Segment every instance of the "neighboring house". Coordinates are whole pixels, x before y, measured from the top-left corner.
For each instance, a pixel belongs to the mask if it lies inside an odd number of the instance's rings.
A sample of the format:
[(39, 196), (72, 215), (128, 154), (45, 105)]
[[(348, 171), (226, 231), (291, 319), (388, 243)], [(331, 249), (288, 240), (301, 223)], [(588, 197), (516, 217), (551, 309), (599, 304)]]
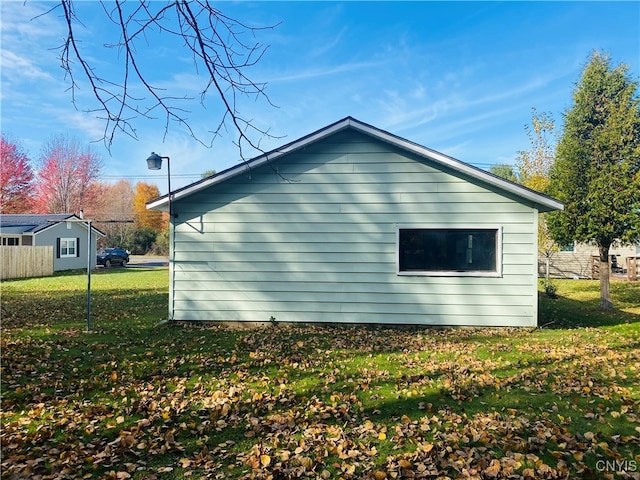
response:
[[(280, 148), (171, 193), (172, 226), (169, 316), (175, 320), (238, 322), (308, 322), (501, 326), (533, 326), (537, 324), (537, 237), (538, 213), (563, 208), (560, 202), (435, 151), (348, 117)], [(169, 211), (167, 195), (149, 202), (148, 208)]]
[[(598, 247), (593, 244), (575, 242), (571, 244), (561, 247), (559, 251), (552, 253), (549, 259), (549, 272), (551, 277), (560, 278), (598, 278), (598, 272), (599, 256)], [(610, 248), (611, 269), (613, 273), (626, 273), (627, 266), (625, 261), (629, 257), (640, 256), (640, 246), (621, 245), (616, 241)], [(546, 270), (546, 258), (541, 255), (539, 271), (540, 275), (544, 277)]]
[[(54, 271), (86, 268), (88, 256), (87, 247), (88, 237), (87, 224), (74, 214), (0, 214), (0, 241), (2, 246), (53, 246)], [(98, 236), (105, 236), (102, 232), (92, 226), (91, 244), (90, 249), (91, 267), (95, 267), (96, 261), (96, 241)]]

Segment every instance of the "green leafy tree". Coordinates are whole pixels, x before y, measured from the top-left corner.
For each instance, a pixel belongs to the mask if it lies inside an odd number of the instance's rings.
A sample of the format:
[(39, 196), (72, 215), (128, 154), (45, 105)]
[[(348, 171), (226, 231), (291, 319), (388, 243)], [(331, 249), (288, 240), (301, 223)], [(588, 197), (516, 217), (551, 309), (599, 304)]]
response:
[(640, 240), (640, 106), (637, 91), (638, 83), (631, 78), (626, 65), (613, 66), (608, 55), (594, 52), (585, 68), (573, 94), (573, 103), (566, 113), (563, 133), (558, 144), (556, 159), (551, 171), (549, 192), (564, 203), (566, 209), (549, 215), (549, 227), (557, 242), (563, 244), (575, 240), (595, 243), (599, 249), (600, 265), (600, 309), (613, 309), (610, 293), (609, 248), (615, 240), (630, 243)]
[(491, 166), (489, 171), (493, 174), (510, 181), (517, 183), (519, 179), (512, 165), (504, 164), (496, 164)]
[(169, 229), (168, 227), (157, 235), (156, 240), (152, 247), (152, 252), (161, 255), (169, 255)]
[(130, 250), (135, 254), (139, 254), (143, 255), (148, 253), (152, 248), (153, 245), (156, 241), (156, 237), (158, 236), (158, 232), (149, 227), (143, 227), (134, 231), (131, 239)]

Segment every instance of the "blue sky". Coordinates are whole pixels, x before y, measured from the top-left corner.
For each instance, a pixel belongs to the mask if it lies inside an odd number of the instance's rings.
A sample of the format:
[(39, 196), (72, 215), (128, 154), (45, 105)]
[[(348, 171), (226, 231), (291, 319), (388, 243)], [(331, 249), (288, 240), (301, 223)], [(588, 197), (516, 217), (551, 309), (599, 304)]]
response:
[[(253, 81), (268, 83), (266, 91), (275, 108), (263, 101), (246, 100), (241, 105), (242, 113), (281, 139), (263, 139), (261, 146), (267, 151), (349, 116), (484, 169), (495, 163), (514, 163), (518, 151), (530, 148), (524, 127), (531, 120), (531, 109), (552, 114), (561, 128), (562, 114), (571, 104), (572, 92), (591, 51), (595, 49), (609, 52), (614, 62), (629, 64), (631, 76), (637, 80), (640, 70), (640, 2), (263, 2), (216, 2), (216, 6), (227, 15), (257, 26), (279, 24), (275, 29), (258, 32), (256, 40), (270, 47), (260, 62), (248, 72)], [(96, 106), (85, 84), (77, 92), (75, 109), (55, 49), (63, 40), (64, 25), (58, 13), (37, 17), (56, 2), (1, 2), (1, 131), (20, 143), (35, 161), (43, 144), (59, 133), (73, 136), (102, 156), (105, 166), (102, 180), (113, 183), (121, 179), (155, 183), (166, 193), (166, 174), (147, 171), (145, 160), (151, 150), (171, 157), (172, 189), (196, 181), (202, 172), (212, 169), (220, 171), (239, 162), (240, 156), (230, 137), (217, 138), (211, 149), (201, 146), (177, 125), (171, 125), (164, 139), (164, 120), (135, 119), (138, 140), (117, 134), (110, 152), (99, 141), (105, 124), (88, 111)], [(181, 94), (197, 95), (207, 78), (195, 76), (183, 49), (166, 41), (141, 52), (153, 83)], [(83, 42), (88, 54), (107, 75), (116, 71), (116, 52), (101, 45), (114, 40), (98, 2), (77, 2), (77, 13), (84, 21)], [(197, 100), (188, 105), (190, 124), (203, 133), (219, 120), (220, 108), (211, 94), (204, 109)]]

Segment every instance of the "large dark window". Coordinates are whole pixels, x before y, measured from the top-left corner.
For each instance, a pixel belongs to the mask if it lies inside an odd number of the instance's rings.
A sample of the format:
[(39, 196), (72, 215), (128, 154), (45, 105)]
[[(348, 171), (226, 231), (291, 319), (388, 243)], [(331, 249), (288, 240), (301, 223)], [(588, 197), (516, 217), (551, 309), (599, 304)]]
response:
[(453, 274), (469, 272), (495, 274), (499, 272), (499, 229), (495, 228), (413, 228), (409, 227), (398, 229), (398, 263), (399, 273), (446, 273)]

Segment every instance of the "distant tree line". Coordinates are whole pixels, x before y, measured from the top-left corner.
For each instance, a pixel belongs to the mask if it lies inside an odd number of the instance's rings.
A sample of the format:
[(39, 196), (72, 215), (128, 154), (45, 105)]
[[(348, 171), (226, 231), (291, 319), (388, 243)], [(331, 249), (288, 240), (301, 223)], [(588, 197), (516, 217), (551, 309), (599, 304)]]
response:
[(139, 182), (134, 185), (124, 179), (112, 185), (99, 181), (102, 170), (102, 159), (88, 148), (84, 148), (78, 140), (63, 136), (56, 136), (44, 145), (37, 160), (32, 162), (18, 142), (0, 133), (0, 153), (2, 160), (0, 171), (0, 212), (9, 214), (30, 213), (35, 214), (72, 213), (79, 214), (82, 209), (85, 218), (93, 219), (93, 225), (107, 235), (99, 240), (99, 246), (121, 246), (136, 254), (152, 253), (168, 254), (168, 217), (164, 212), (146, 210), (146, 203), (159, 195), (158, 187), (144, 182)]

